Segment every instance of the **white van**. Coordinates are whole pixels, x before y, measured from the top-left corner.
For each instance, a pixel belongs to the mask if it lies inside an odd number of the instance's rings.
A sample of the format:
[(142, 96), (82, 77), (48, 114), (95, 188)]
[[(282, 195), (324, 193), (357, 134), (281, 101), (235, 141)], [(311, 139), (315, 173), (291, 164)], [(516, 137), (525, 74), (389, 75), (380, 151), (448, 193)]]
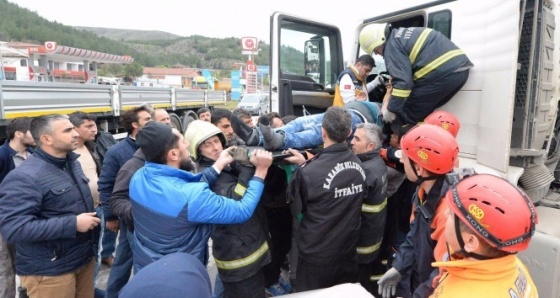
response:
[(264, 113), (268, 110), (268, 106), (269, 98), (268, 94), (254, 93), (245, 93), (238, 104), (236, 108), (242, 108), (248, 111), (253, 115), (260, 115)]

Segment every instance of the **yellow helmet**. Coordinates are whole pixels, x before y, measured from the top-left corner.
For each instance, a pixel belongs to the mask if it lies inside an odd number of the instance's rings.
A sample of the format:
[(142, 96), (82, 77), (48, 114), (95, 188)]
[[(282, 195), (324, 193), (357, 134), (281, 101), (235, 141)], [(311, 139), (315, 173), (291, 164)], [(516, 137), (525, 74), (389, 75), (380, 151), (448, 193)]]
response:
[(369, 54), (373, 54), (374, 49), (385, 42), (390, 30), (390, 25), (386, 23), (380, 24), (372, 24), (368, 25), (361, 30), (359, 38), (360, 46), (362, 50)]
[(210, 138), (214, 136), (218, 136), (219, 137), (223, 147), (225, 149), (227, 143), (224, 135), (221, 130), (214, 125), (212, 123), (200, 120), (193, 120), (189, 125), (184, 135), (185, 139), (190, 143), (189, 152), (193, 160), (197, 161), (200, 157), (198, 154), (198, 147), (205, 141)]

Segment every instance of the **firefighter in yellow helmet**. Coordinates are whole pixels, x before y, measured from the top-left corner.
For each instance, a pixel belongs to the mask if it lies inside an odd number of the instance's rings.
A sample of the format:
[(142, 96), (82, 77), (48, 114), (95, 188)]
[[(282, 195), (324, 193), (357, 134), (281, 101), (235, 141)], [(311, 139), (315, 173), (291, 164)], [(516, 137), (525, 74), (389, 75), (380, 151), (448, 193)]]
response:
[[(262, 204), (258, 204), (249, 219), (243, 222), (234, 224), (214, 224), (211, 234), (213, 241), (213, 255), (224, 290), (224, 297), (264, 297), (265, 280), (264, 275), (264, 266), (271, 262), (271, 256), (269, 245), (269, 234), (266, 228), (266, 214)], [(196, 120), (191, 122), (185, 133), (185, 139), (191, 144), (189, 149), (193, 160), (197, 161), (199, 169), (212, 167), (225, 149), (226, 139), (222, 131), (214, 125), (206, 121)], [(239, 201), (247, 191), (251, 180), (257, 171), (245, 153), (243, 164), (252, 166), (243, 166), (238, 159), (222, 170), (217, 179), (211, 187), (212, 191), (229, 199)]]
[(370, 24), (362, 29), (359, 42), (362, 50), (371, 55), (376, 54), (383, 56), (387, 70), (392, 78), (393, 91), (389, 99), (384, 101), (382, 112), (385, 122), (394, 122), (400, 124), (415, 124), (421, 121), (433, 111), (447, 102), (459, 91), (468, 79), (469, 70), (473, 65), (464, 52), (445, 36), (436, 30), (421, 27), (401, 28), (391, 28), (390, 24)]

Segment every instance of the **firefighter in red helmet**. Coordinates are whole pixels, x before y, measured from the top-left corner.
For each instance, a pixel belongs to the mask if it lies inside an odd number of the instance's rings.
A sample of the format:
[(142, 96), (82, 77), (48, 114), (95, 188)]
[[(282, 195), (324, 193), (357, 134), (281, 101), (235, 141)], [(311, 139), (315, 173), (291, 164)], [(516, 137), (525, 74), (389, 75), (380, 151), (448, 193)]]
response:
[(446, 272), (442, 277), (432, 297), (538, 297), (537, 290), (526, 268), (516, 256), (517, 252), (527, 249), (530, 239), (534, 233), (537, 216), (532, 202), (525, 193), (504, 179), (488, 174), (479, 174), (464, 178), (453, 185), (447, 193), (444, 200), (449, 207), (449, 211), (444, 234), (451, 252), (450, 261), (433, 263), (438, 267), (444, 267)]
[(442, 199), (448, 189), (448, 185), (445, 180), (445, 175), (452, 171), (458, 157), (459, 148), (453, 135), (441, 127), (436, 125), (425, 124), (418, 125), (407, 132), (401, 139), (402, 156), (400, 161), (404, 166), (407, 179), (417, 184), (417, 189), (412, 199), (413, 206), (412, 221), (405, 241), (398, 249), (391, 267), (378, 282), (378, 292), (385, 298), (396, 294), (403, 297), (429, 297), (438, 281), (439, 271), (430, 264), (436, 260), (442, 260), (445, 253), (447, 251), (443, 234), (446, 218), (446, 206), (442, 203)]

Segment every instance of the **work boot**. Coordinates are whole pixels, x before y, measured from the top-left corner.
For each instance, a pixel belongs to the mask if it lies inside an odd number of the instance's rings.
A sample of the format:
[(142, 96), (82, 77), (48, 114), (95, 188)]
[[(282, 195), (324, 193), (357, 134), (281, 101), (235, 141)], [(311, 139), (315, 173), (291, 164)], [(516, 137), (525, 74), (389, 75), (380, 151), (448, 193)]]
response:
[(279, 149), (284, 145), (284, 134), (280, 132), (274, 131), (270, 126), (269, 119), (265, 114), (259, 117), (258, 125), (260, 129), (263, 136), (264, 145), (264, 149), (271, 151)]
[(259, 136), (258, 132), (255, 128), (251, 128), (235, 115), (232, 115), (230, 119), (231, 124), (232, 128), (237, 136), (243, 140), (247, 146), (257, 146), (259, 143)]

